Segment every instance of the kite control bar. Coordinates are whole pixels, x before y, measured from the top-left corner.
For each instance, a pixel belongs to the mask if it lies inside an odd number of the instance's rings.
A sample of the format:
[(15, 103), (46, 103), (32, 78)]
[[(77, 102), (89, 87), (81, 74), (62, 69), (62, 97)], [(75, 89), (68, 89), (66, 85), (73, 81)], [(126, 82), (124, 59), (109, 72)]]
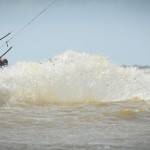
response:
[(1, 40), (2, 40), (11, 34), (11, 32), (7, 34), (1, 38), (0, 39)]

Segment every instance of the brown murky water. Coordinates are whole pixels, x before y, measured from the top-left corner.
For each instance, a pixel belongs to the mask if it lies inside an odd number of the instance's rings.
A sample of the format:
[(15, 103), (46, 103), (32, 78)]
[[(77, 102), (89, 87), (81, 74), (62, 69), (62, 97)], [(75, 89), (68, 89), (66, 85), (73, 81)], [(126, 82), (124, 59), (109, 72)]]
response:
[(0, 149), (5, 150), (9, 149), (14, 150), (29, 150), (35, 149), (40, 150), (53, 150), (57, 149), (64, 150), (83, 150), (87, 149), (91, 150), (109, 150), (107, 149), (116, 150), (125, 150), (129, 149), (134, 150), (149, 150), (150, 144), (150, 105), (145, 102), (141, 101), (134, 101), (129, 101), (117, 103), (93, 104), (80, 105), (72, 106), (68, 105), (60, 106), (55, 105), (47, 107), (0, 107)]

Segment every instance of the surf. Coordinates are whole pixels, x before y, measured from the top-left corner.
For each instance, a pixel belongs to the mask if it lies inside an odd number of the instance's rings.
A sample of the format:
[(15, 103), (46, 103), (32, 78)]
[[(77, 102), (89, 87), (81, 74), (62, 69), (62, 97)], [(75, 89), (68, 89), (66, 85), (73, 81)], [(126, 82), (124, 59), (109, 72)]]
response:
[(58, 55), (47, 61), (40, 62), (19, 62), (16, 64), (0, 70), (0, 105), (7, 105), (11, 106), (22, 105), (36, 105), (41, 106), (54, 105), (72, 104), (70, 105), (79, 104), (96, 103), (126, 101), (130, 99), (137, 98), (149, 102), (150, 96), (150, 86), (150, 75), (143, 73), (143, 71), (133, 67), (129, 67), (125, 68), (112, 63), (105, 57), (100, 55), (95, 55), (82, 52), (71, 51), (67, 51), (62, 54)]

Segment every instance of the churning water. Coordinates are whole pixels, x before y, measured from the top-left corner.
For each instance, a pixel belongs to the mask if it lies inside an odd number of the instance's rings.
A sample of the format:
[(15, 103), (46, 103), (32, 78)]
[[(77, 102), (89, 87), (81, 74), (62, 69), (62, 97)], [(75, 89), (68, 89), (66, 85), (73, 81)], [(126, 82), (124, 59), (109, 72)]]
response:
[(68, 51), (61, 55), (53, 58), (49, 61), (40, 63), (28, 62), (22, 62), (15, 65), (0, 70), (0, 149), (22, 150), (27, 149), (50, 150), (68, 150), (83, 150), (87, 149), (92, 150), (103, 150), (107, 149), (116, 150), (124, 150), (128, 149), (135, 150), (149, 150), (150, 144), (150, 74), (136, 68), (131, 67), (125, 68), (115, 65), (108, 61), (105, 57), (72, 51)]

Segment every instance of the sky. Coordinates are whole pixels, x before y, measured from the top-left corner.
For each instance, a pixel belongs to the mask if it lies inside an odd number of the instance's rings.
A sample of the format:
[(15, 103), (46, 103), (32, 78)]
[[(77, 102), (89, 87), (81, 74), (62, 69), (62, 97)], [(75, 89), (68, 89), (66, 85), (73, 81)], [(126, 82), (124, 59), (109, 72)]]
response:
[[(28, 26), (21, 32), (15, 35), (20, 29), (46, 7), (53, 0), (0, 0), (0, 37), (1, 37), (11, 31), (13, 39), (8, 43), (14, 47), (7, 55), (10, 64), (13, 64), (19, 61), (43, 61), (69, 50), (73, 50), (77, 51), (103, 55), (110, 59), (114, 63), (119, 64), (132, 65), (136, 64), (141, 65), (150, 65), (150, 0), (56, 0), (51, 7), (31, 24)], [(7, 49), (5, 45), (0, 48), (1, 54)], [(0, 45), (4, 44), (5, 40), (0, 41)]]

